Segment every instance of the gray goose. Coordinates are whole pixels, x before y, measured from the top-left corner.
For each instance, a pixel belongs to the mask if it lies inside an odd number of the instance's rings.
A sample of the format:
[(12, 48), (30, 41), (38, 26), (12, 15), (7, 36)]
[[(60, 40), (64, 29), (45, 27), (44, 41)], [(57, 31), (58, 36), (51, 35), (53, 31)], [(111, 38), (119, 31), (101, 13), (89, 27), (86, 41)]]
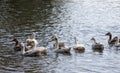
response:
[(119, 38), (117, 36), (114, 38), (116, 42), (115, 43), (115, 47), (118, 48), (120, 47), (120, 45)]
[[(116, 37), (112, 38), (112, 36), (111, 32), (109, 32), (104, 35), (109, 36), (108, 43), (109, 45), (113, 46), (115, 44), (116, 40), (114, 38)], [(120, 42), (120, 41), (119, 40), (119, 42)]]
[(104, 49), (104, 45), (100, 43), (97, 43), (94, 37), (92, 37), (91, 40), (93, 41), (92, 48), (92, 49), (94, 52), (97, 51), (102, 53)]
[[(14, 48), (13, 48), (15, 52), (23, 50), (22, 49), (22, 43), (18, 41), (18, 40), (15, 36), (12, 40), (12, 42), (15, 42), (15, 44)], [(25, 51), (29, 50), (30, 49), (29, 46), (25, 46)], [(33, 45), (33, 42), (32, 43)]]
[(15, 50), (13, 51), (21, 51), (22, 46), (21, 45), (21, 44), (16, 37), (11, 40), (16, 43), (15, 44), (15, 45), (13, 49)]

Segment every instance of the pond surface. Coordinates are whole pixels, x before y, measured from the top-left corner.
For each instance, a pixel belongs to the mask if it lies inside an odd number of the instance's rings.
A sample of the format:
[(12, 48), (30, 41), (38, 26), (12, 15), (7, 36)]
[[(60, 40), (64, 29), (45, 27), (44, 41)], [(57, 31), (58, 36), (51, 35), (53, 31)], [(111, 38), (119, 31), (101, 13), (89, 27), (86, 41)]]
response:
[[(114, 48), (110, 49), (109, 50), (107, 42), (108, 38), (108, 37), (105, 36), (105, 33), (109, 32), (113, 33), (113, 36), (120, 36), (120, 1), (118, 0), (0, 0), (0, 72), (3, 73), (120, 73), (120, 50), (116, 51)], [(32, 32), (37, 32), (37, 36), (36, 37), (39, 43), (39, 46), (43, 46), (52, 49), (49, 49), (49, 53), (48, 54), (45, 58), (37, 57), (24, 57), (19, 54), (20, 53), (15, 53), (13, 49), (14, 43), (10, 42), (12, 37), (17, 37), (21, 42), (25, 42), (25, 41), (29, 35), (30, 36)], [(70, 46), (74, 45), (74, 37), (76, 36), (78, 40), (78, 43), (83, 44), (85, 45), (86, 49), (85, 53), (79, 54), (75, 54), (73, 50), (71, 51), (73, 55), (69, 56), (60, 54), (57, 59), (56, 57), (55, 59), (55, 54), (53, 51), (52, 46), (53, 42), (49, 42), (52, 35), (53, 34), (59, 35), (58, 36), (60, 41), (61, 40), (65, 40), (66, 45)], [(100, 54), (91, 50), (91, 46), (92, 42), (90, 41), (91, 37), (96, 37), (97, 41), (103, 43), (105, 47), (103, 54)]]

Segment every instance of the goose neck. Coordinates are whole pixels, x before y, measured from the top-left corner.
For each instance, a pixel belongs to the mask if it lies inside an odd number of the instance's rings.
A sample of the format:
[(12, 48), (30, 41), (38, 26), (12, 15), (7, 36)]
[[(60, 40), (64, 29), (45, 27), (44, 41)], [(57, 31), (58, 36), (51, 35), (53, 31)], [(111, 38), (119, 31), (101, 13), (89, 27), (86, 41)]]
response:
[(97, 44), (96, 40), (93, 40), (93, 44)]
[(112, 38), (112, 35), (110, 33), (109, 38), (109, 42)]
[(35, 39), (36, 37), (35, 38), (36, 34), (34, 33), (32, 33), (32, 39)]
[(59, 47), (59, 43), (57, 42), (59, 42), (57, 38), (56, 39), (56, 44), (55, 42), (56, 46), (54, 47), (58, 49)]
[(25, 46), (22, 46), (22, 50), (20, 51), (22, 51), (22, 55), (26, 54), (25, 53)]
[(78, 42), (77, 44), (77, 38), (75, 36), (74, 41), (75, 39), (75, 43), (77, 46)]
[(15, 46), (17, 46), (19, 42), (18, 41), (17, 39), (15, 42)]

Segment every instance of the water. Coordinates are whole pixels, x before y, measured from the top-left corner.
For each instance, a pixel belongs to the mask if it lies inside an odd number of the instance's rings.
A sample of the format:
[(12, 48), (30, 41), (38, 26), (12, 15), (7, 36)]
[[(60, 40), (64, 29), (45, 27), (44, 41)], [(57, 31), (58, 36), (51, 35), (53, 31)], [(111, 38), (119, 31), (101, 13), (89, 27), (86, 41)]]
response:
[[(108, 31), (112, 32), (114, 37), (115, 35), (120, 36), (120, 21), (119, 23), (120, 17), (120, 1), (118, 0), (1, 0), (0, 3), (0, 72), (3, 73), (119, 73), (120, 71), (120, 51), (117, 51), (113, 49), (109, 49), (107, 43), (108, 37), (104, 36)], [(86, 48), (86, 49), (85, 53), (76, 55), (73, 50), (72, 52), (72, 56), (60, 55), (56, 60), (55, 55), (53, 51), (53, 49), (49, 49), (49, 51), (48, 56), (44, 58), (38, 57), (23, 57), (19, 54), (14, 52), (12, 48), (14, 44), (14, 43), (10, 41), (12, 37), (17, 37), (21, 42), (25, 42), (25, 38), (26, 40), (28, 36), (30, 36), (32, 32), (37, 32), (37, 37), (36, 37), (39, 43), (39, 46), (44, 46), (50, 48), (51, 48), (53, 43), (49, 42), (52, 35), (53, 34), (57, 34), (59, 38), (59, 40), (64, 40), (66, 41), (66, 45), (70, 46), (74, 44), (74, 36), (76, 36), (78, 40), (78, 43), (84, 44)], [(91, 40), (90, 42), (91, 37), (96, 37), (97, 41), (102, 43), (105, 45), (105, 49), (102, 55), (98, 53), (92, 52), (91, 47)]]

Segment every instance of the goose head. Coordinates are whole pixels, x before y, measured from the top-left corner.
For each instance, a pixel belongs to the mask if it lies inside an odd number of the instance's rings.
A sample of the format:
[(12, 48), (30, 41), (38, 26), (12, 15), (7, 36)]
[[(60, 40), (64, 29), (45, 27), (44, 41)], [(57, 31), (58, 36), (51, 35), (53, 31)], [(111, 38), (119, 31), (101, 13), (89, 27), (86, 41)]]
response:
[(15, 42), (15, 46), (19, 45), (19, 42), (17, 38), (15, 37), (10, 41)]
[(93, 37), (90, 39), (93, 41), (95, 41), (95, 38)]
[(119, 43), (119, 39), (116, 35), (113, 39), (115, 41), (117, 42), (115, 43)]
[(96, 44), (96, 40), (93, 36), (91, 39), (91, 42), (92, 40), (94, 44)]
[(12, 41), (17, 42), (18, 40), (15, 36), (12, 40)]
[(54, 35), (51, 37), (51, 41), (57, 41), (58, 39), (56, 35)]
[(111, 36), (112, 35), (111, 32), (109, 32), (104, 35), (108, 36)]

